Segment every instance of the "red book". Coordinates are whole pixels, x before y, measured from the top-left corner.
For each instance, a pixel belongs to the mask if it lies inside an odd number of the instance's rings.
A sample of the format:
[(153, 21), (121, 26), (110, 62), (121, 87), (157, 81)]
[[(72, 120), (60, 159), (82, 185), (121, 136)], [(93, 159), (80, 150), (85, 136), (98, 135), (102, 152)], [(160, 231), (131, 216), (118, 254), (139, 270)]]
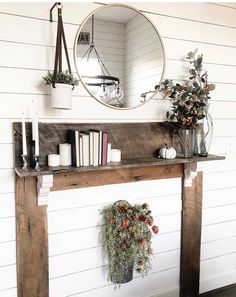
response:
[(107, 164), (107, 155), (108, 139), (108, 133), (106, 132), (102, 132), (102, 166), (106, 166)]

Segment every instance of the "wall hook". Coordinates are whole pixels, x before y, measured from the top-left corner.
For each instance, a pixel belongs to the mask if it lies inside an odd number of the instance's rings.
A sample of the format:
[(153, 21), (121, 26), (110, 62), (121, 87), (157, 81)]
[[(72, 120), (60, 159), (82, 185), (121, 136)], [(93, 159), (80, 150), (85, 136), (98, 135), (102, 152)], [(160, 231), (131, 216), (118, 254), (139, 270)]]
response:
[(53, 10), (56, 6), (61, 6), (58, 8), (63, 8), (62, 4), (60, 3), (62, 2), (55, 2), (55, 4), (51, 7), (50, 12), (50, 22), (53, 22), (52, 12)]

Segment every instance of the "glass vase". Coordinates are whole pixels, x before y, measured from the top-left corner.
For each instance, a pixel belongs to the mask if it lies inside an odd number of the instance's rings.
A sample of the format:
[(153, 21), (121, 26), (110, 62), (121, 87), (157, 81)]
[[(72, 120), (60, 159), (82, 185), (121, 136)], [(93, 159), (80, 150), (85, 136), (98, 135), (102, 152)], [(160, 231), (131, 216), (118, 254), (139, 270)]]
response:
[(212, 118), (209, 113), (207, 113), (205, 118), (201, 120), (198, 124), (196, 129), (195, 142), (195, 154), (199, 156), (206, 157), (208, 156), (209, 151), (212, 139), (213, 133), (213, 123)]
[(190, 158), (194, 156), (195, 152), (195, 129), (188, 129), (180, 128), (175, 131), (174, 130), (173, 139), (173, 147), (175, 148), (177, 157)]

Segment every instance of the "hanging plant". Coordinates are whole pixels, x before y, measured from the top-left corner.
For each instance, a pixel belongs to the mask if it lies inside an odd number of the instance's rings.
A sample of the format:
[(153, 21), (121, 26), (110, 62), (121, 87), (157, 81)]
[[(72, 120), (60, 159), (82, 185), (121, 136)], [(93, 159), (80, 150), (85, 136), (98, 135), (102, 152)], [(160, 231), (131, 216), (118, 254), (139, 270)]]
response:
[(141, 205), (137, 204), (132, 207), (126, 200), (120, 200), (113, 204), (104, 208), (101, 212), (105, 217), (104, 234), (105, 246), (108, 259), (109, 276), (112, 282), (119, 284), (125, 283), (131, 281), (133, 277), (133, 271), (140, 273), (144, 276), (148, 273), (151, 267), (151, 262), (150, 262), (153, 251), (151, 245), (151, 241), (153, 234), (158, 234), (158, 227), (154, 223), (150, 208), (146, 203)]
[[(53, 73), (50, 72), (45, 76), (43, 78), (46, 83), (51, 85), (51, 104), (52, 108), (59, 109), (72, 109), (72, 91), (75, 85), (78, 85), (78, 80), (72, 75), (71, 69), (66, 41), (63, 24), (62, 15), (62, 5), (59, 3), (55, 3), (50, 11), (50, 20), (52, 23), (52, 10), (56, 5), (58, 9), (58, 19), (57, 34), (56, 47), (55, 58), (54, 69)], [(62, 43), (64, 44), (64, 48), (68, 69), (69, 70), (63, 71), (62, 68)]]
[(55, 79), (52, 72), (48, 71), (47, 75), (43, 77), (44, 81), (45, 81), (46, 85), (53, 85), (53, 83), (58, 84), (58, 83), (63, 84), (68, 84), (73, 86), (77, 86), (79, 83), (78, 79), (73, 76), (73, 74), (69, 73), (69, 72), (67, 69), (66, 71), (58, 73), (57, 72)]

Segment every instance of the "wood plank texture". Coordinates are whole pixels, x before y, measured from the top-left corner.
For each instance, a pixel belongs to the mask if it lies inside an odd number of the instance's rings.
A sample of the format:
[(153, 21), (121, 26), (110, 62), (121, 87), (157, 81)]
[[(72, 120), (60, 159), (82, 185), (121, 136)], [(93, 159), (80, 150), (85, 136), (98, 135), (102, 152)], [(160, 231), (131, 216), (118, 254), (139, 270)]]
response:
[(165, 166), (170, 166), (178, 164), (182, 164), (194, 162), (200, 162), (222, 160), (226, 158), (222, 156), (210, 155), (206, 156), (208, 157), (198, 157), (198, 156), (191, 158), (184, 158), (166, 159), (156, 158), (158, 157), (150, 158), (139, 158), (122, 160), (120, 163), (111, 163), (106, 166), (95, 166), (77, 167), (69, 166), (49, 167), (44, 165), (40, 167), (40, 172), (33, 169), (23, 170), (17, 166), (15, 169), (16, 173), (21, 177), (47, 175), (51, 174), (55, 175), (63, 173), (74, 172), (82, 173), (83, 172), (93, 171), (94, 173), (100, 171), (110, 171), (116, 169), (116, 170), (120, 169), (129, 168), (148, 167)]
[[(199, 287), (200, 265), (201, 232), (202, 212), (202, 172), (198, 172), (196, 177), (193, 180), (191, 187), (185, 187), (184, 179), (183, 177), (182, 198), (182, 217), (181, 240), (181, 257), (180, 280), (180, 297), (195, 297), (199, 296)], [(184, 164), (184, 170), (185, 174), (189, 174), (189, 171), (193, 170), (194, 164)]]
[(76, 188), (98, 186), (103, 185), (123, 183), (142, 181), (149, 180), (171, 178), (182, 177), (182, 168), (181, 164), (176, 164), (174, 165), (158, 166), (154, 167), (146, 166), (148, 167), (127, 168), (115, 169), (107, 171), (99, 171), (95, 172), (91, 171), (79, 172), (69, 172), (64, 174), (60, 174), (54, 175), (54, 179), (53, 186), (52, 190), (55, 191), (63, 189), (71, 189)]
[(48, 241), (47, 218), (46, 207), (44, 206), (39, 207), (36, 203), (37, 196), (36, 191), (36, 178), (34, 177), (20, 178), (16, 175), (16, 220), (17, 252), (17, 265), (18, 287), (18, 297), (48, 297), (49, 288), (48, 271)]
[[(108, 132), (108, 141), (112, 144), (112, 148), (119, 148), (122, 152), (122, 159), (155, 157), (156, 153), (156, 150), (160, 148), (164, 143), (171, 144), (171, 129), (162, 123), (98, 123), (90, 124), (60, 123), (39, 123), (40, 160), (41, 165), (46, 165), (46, 156), (49, 154), (58, 152), (58, 146), (60, 143), (64, 143), (68, 141), (67, 136), (67, 129), (73, 129), (81, 131), (92, 129), (97, 129)], [(21, 166), (22, 143), (21, 130), (21, 123), (14, 123), (15, 161), (16, 167)], [(32, 137), (31, 128), (31, 123), (26, 123), (28, 151), (31, 152), (31, 141)]]

